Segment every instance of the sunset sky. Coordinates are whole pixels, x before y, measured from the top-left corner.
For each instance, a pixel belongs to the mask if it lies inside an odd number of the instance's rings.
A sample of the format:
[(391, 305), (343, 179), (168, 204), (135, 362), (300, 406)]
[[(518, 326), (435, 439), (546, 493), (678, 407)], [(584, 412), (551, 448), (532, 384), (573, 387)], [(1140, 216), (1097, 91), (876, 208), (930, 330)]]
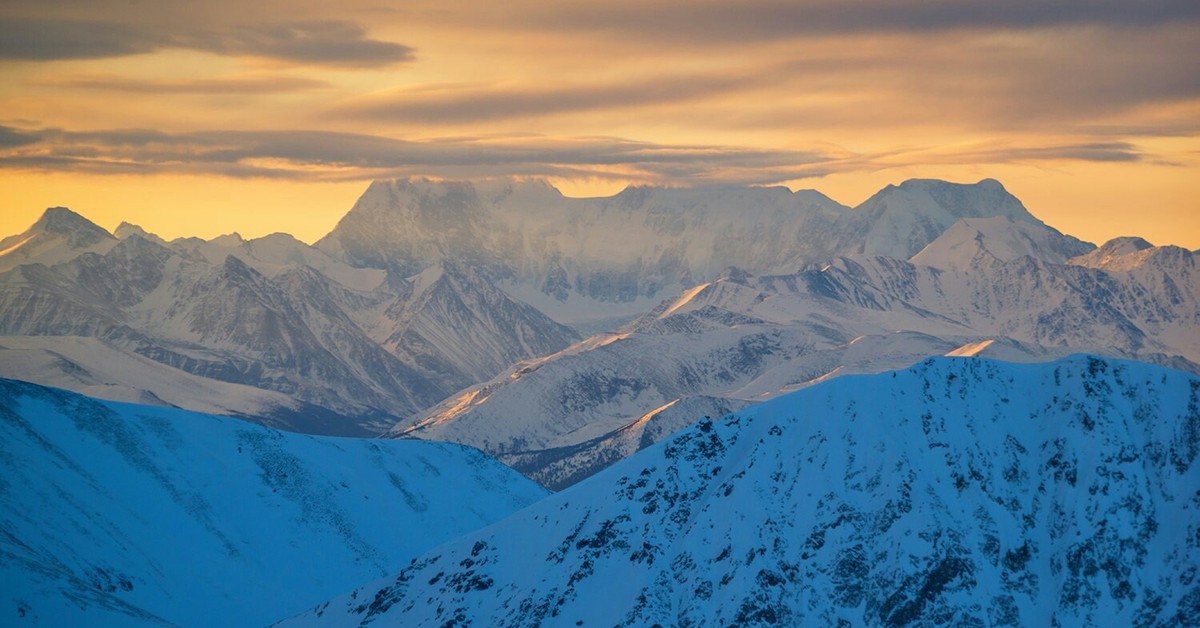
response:
[(0, 15), (0, 237), (26, 229), (48, 205), (66, 205), (110, 229), (124, 219), (167, 237), (285, 231), (310, 242), (330, 230), (372, 178), (420, 176), (462, 178), (510, 175), (547, 177), (569, 195), (608, 195), (631, 183), (678, 185), (729, 183), (814, 188), (852, 206), (883, 186), (917, 176), (968, 182), (995, 177), (1049, 225), (1096, 243), (1117, 235), (1141, 235), (1156, 244), (1200, 245), (1200, 1), (1166, 1), (765, 0), (462, 1), (277, 1), (5, 0)]

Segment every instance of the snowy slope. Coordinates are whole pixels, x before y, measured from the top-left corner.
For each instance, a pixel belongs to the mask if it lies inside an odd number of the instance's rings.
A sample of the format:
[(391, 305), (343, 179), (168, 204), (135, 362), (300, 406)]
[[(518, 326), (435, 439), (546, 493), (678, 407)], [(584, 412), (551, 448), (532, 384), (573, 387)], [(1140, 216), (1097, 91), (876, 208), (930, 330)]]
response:
[(832, 380), (715, 421), (705, 421), (493, 526), (430, 550), (392, 577), (377, 581), (285, 622), (283, 626), (409, 626), (746, 625), (1196, 625), (1200, 620), (1200, 462), (1200, 378), (1153, 365), (1076, 356), (1053, 364), (1017, 365), (973, 358), (933, 358), (905, 371)]
[(165, 408), (102, 402), (60, 390), (0, 379), (0, 595), (5, 625), (33, 626), (260, 625), (395, 569), (423, 550), (494, 521), (546, 495), (544, 490), (476, 451), (454, 445), (311, 437), (279, 432), (244, 422)]
[[(833, 376), (901, 368), (929, 356), (952, 353), (969, 344), (992, 341), (977, 350), (982, 355), (1022, 361), (1049, 360), (1078, 351), (1133, 358), (1200, 372), (1200, 270), (1189, 252), (1164, 246), (1135, 271), (1119, 272), (1046, 262), (1024, 255), (1006, 261), (993, 256), (977, 258), (961, 270), (936, 268), (884, 257), (843, 257), (799, 273), (757, 277), (739, 273), (688, 289), (615, 334), (598, 335), (552, 356), (518, 365), (485, 383), (466, 390), (390, 430), (392, 435), (467, 443), (519, 464), (522, 470), (545, 484), (557, 486), (565, 461), (555, 461), (550, 451), (565, 453), (585, 442), (609, 442), (626, 426), (665, 404), (694, 397), (715, 397), (746, 402), (763, 400)], [(968, 242), (1016, 241), (1027, 228), (1004, 220), (1014, 235), (1006, 236), (991, 228), (983, 239), (973, 230), (952, 230)], [(596, 454), (593, 459), (613, 460), (612, 455)], [(546, 470), (529, 466), (535, 460)]]
[(299, 409), (295, 401), (280, 393), (200, 377), (172, 368), (131, 352), (123, 351), (96, 338), (69, 336), (2, 336), (0, 340), (0, 377), (25, 381), (76, 391), (91, 397), (139, 404), (184, 407), (211, 414), (238, 415), (270, 414), (276, 408)]

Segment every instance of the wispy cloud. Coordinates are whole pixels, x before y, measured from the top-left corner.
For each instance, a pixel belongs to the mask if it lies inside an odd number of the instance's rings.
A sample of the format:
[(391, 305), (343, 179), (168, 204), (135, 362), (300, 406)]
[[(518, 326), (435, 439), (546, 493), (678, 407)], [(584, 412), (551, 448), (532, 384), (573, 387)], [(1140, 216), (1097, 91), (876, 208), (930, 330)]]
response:
[(708, 184), (770, 184), (845, 172), (865, 171), (925, 164), (1045, 162), (1070, 160), (1099, 162), (1136, 161), (1146, 157), (1129, 143), (1067, 143), (1045, 146), (977, 145), (955, 148), (910, 148), (868, 156), (831, 148), (807, 150), (768, 149), (733, 146), (652, 143), (605, 137), (464, 137), (440, 140), (414, 141), (369, 135), (301, 130), (279, 131), (218, 131), (175, 134), (135, 129), (77, 132), (54, 129), (22, 130), (0, 126), (0, 168), (123, 174), (179, 173), (314, 180), (356, 180), (401, 176), (483, 177), (488, 176), (552, 176), (626, 180), (687, 185)]
[(227, 94), (241, 95), (297, 92), (331, 87), (327, 81), (289, 76), (257, 76), (181, 79), (142, 79), (110, 74), (89, 74), (60, 76), (32, 82), (33, 85), (77, 89), (106, 91), (136, 94)]
[(417, 123), (456, 124), (486, 121), (516, 119), (583, 112), (663, 105), (679, 105), (719, 95), (733, 93), (764, 82), (762, 75), (673, 74), (620, 81), (590, 82), (572, 82), (556, 81), (552, 84), (522, 85), (476, 85), (456, 86), (439, 89), (403, 89), (373, 95), (340, 105), (330, 111), (334, 115), (376, 120)]
[(108, 21), (43, 18), (0, 17), (0, 60), (47, 61), (70, 59), (94, 59), (142, 54), (164, 49), (187, 49), (226, 55), (240, 55), (319, 65), (375, 67), (410, 61), (414, 58), (414, 49), (402, 44), (370, 38), (364, 28), (353, 22), (337, 20), (302, 21), (207, 28), (175, 24), (170, 29), (148, 24)]
[(557, 3), (540, 12), (507, 11), (517, 17), (513, 22), (581, 32), (595, 32), (674, 45), (687, 41), (702, 45), (754, 42), (814, 36), (833, 36), (850, 34), (923, 33), (968, 30), (1015, 30), (1097, 26), (1123, 29), (1200, 22), (1200, 5), (1190, 0), (1150, 0), (1135, 2), (1124, 0), (1015, 0), (1003, 2), (963, 2), (959, 0), (749, 0), (737, 3), (678, 0), (651, 3), (632, 0), (614, 0), (602, 3)]

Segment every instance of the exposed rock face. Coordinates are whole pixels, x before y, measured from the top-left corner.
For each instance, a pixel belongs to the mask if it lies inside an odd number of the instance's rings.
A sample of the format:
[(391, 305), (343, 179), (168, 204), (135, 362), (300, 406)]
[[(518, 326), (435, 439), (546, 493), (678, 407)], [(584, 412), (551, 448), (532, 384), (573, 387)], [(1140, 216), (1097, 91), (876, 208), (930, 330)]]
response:
[(432, 626), (458, 622), (503, 626), (552, 625), (1193, 625), (1200, 619), (1200, 383), (1194, 375), (1146, 364), (1078, 356), (1051, 364), (1017, 365), (970, 358), (934, 358), (904, 371), (836, 379), (713, 421), (707, 419), (591, 478), (490, 527), (424, 554), (392, 577), (370, 584), (284, 624), (290, 626), (355, 626), (378, 621)]

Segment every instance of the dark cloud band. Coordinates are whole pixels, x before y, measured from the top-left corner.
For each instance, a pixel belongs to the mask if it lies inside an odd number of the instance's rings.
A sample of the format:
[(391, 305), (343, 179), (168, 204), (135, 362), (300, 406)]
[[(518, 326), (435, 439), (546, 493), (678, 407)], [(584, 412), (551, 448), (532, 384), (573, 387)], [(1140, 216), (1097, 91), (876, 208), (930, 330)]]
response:
[(0, 126), (0, 168), (93, 173), (176, 173), (320, 180), (357, 180), (396, 176), (428, 176), (467, 177), (540, 175), (545, 176), (605, 178), (690, 185), (715, 183), (770, 184), (843, 172), (864, 171), (888, 167), (969, 162), (1003, 163), (1066, 160), (1099, 161), (1137, 161), (1144, 157), (1134, 145), (1122, 142), (1066, 144), (1040, 147), (978, 146), (955, 152), (912, 150), (881, 155), (856, 155), (834, 150), (769, 150), (731, 146), (658, 144), (614, 138), (479, 137), (417, 142), (370, 135), (316, 131), (218, 131), (172, 134), (151, 130), (121, 130), (74, 132), (57, 129), (24, 130)]
[(602, 3), (561, 3), (541, 13), (522, 17), (542, 27), (580, 31), (598, 31), (630, 37), (678, 43), (688, 39), (702, 46), (725, 42), (749, 42), (800, 37), (874, 33), (926, 33), (957, 30), (1019, 30), (1087, 26), (1124, 28), (1200, 22), (1200, 4), (1191, 0), (1151, 0), (1131, 2), (1127, 0), (1015, 0), (1003, 2), (963, 2), (959, 0), (750, 0), (746, 2), (697, 2), (686, 0), (650, 3), (627, 0), (618, 0)]
[(414, 51), (410, 46), (369, 38), (365, 30), (356, 23), (334, 20), (274, 23), (265, 25), (227, 27), (216, 29), (190, 29), (181, 25), (169, 30), (159, 27), (88, 20), (0, 18), (0, 60), (43, 61), (119, 57), (171, 48), (188, 49), (227, 55), (247, 55), (300, 63), (342, 66), (380, 66), (413, 60)]

